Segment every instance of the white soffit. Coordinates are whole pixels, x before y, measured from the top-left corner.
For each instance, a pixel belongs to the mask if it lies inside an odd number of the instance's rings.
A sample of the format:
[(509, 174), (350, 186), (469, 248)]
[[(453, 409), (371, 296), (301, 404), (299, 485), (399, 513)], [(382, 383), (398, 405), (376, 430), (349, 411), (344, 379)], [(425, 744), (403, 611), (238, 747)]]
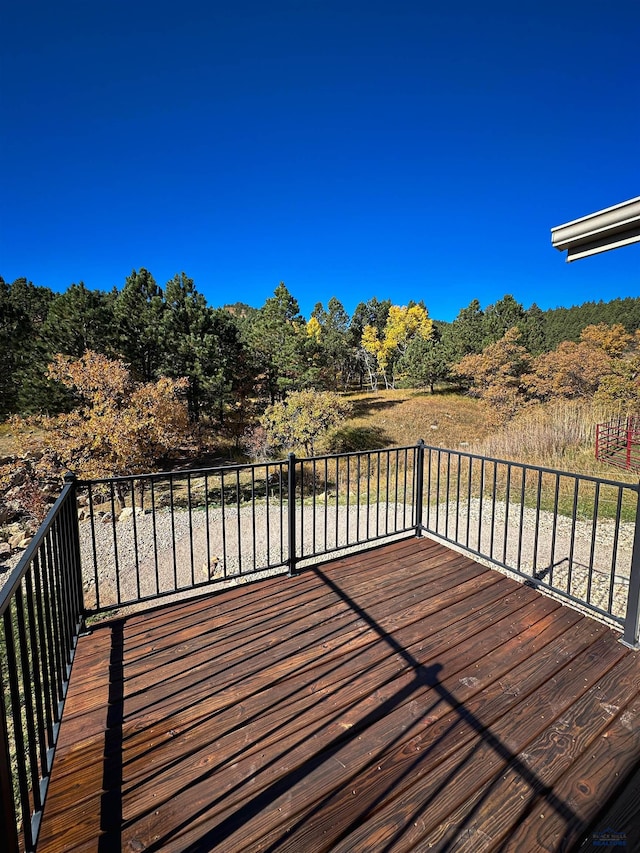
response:
[(567, 250), (567, 258), (568, 262), (640, 241), (640, 196), (551, 229), (552, 245), (560, 251)]

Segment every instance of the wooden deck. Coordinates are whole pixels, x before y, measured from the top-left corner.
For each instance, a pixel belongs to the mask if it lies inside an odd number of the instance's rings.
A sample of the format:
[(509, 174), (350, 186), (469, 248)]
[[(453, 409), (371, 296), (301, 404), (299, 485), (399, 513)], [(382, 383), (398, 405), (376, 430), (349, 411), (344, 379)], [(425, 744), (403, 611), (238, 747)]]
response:
[(619, 826), (603, 825), (604, 811), (640, 766), (640, 654), (627, 650), (607, 627), (427, 539), (409, 539), (309, 569), (293, 579), (281, 577), (110, 622), (80, 640), (38, 850), (52, 851), (289, 851), (295, 853), (438, 850), (474, 851), (534, 851), (574, 849), (594, 832), (626, 832), (626, 850), (640, 850), (639, 803), (618, 811)]

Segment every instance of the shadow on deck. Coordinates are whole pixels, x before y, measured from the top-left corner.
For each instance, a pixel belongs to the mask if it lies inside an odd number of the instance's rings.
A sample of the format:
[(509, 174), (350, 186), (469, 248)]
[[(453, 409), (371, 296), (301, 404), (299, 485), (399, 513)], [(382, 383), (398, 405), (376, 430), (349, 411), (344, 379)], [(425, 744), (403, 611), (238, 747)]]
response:
[(611, 629), (428, 539), (410, 539), (306, 569), (294, 579), (276, 578), (104, 623), (79, 642), (38, 847), (39, 851), (292, 851), (495, 851), (568, 850), (609, 830), (625, 833), (627, 850), (639, 849), (638, 813), (631, 805), (613, 827), (605, 823), (607, 806), (640, 765), (640, 656), (624, 648)]

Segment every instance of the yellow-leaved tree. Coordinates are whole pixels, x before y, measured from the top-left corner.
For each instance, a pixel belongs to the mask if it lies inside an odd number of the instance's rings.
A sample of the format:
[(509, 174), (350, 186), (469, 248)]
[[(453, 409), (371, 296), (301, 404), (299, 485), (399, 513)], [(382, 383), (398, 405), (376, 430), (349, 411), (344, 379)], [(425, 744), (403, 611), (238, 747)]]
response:
[(376, 327), (369, 325), (364, 326), (361, 341), (361, 345), (365, 352), (375, 357), (377, 368), (384, 380), (386, 389), (395, 387), (397, 363), (406, 352), (411, 341), (417, 337), (428, 340), (433, 336), (433, 322), (428, 316), (428, 311), (422, 306), (417, 304), (409, 306), (398, 306), (394, 305), (390, 307), (384, 331), (381, 338)]

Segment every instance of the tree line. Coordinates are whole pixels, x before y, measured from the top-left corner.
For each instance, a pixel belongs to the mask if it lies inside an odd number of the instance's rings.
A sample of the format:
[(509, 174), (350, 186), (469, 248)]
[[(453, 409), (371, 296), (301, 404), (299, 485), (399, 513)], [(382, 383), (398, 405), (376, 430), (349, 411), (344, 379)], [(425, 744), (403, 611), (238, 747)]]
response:
[(561, 341), (554, 350), (533, 356), (524, 344), (519, 327), (511, 327), (500, 340), (485, 347), (481, 353), (467, 355), (452, 367), (452, 372), (465, 381), (471, 393), (485, 400), (499, 417), (508, 419), (527, 404), (572, 399), (595, 400), (603, 405), (604, 409), (619, 415), (640, 412), (640, 329), (630, 335), (622, 324), (589, 324), (581, 331), (579, 341)]
[(526, 309), (510, 295), (485, 308), (475, 299), (450, 324), (430, 318), (424, 300), (403, 307), (375, 297), (359, 304), (351, 316), (336, 297), (315, 306), (309, 319), (303, 318), (297, 301), (282, 282), (259, 309), (242, 303), (213, 308), (185, 273), (177, 274), (161, 288), (149, 271), (141, 267), (126, 278), (123, 286), (108, 292), (88, 289), (81, 281), (60, 294), (21, 278), (9, 284), (0, 277), (0, 420), (14, 414), (57, 413), (76, 409), (79, 400), (72, 384), (47, 370), (58, 355), (79, 359), (88, 351), (125, 363), (136, 383), (149, 384), (162, 378), (188, 380), (182, 388), (191, 422), (207, 417), (237, 436), (243, 433), (259, 411), (297, 391), (409, 386), (434, 388), (437, 383), (452, 380), (473, 385), (472, 377), (453, 367), (502, 340), (509, 329), (518, 329), (518, 343), (532, 359), (553, 351), (565, 340), (578, 344), (585, 327), (598, 324), (620, 324), (628, 335), (640, 330), (640, 299), (628, 298), (544, 311), (534, 304)]

